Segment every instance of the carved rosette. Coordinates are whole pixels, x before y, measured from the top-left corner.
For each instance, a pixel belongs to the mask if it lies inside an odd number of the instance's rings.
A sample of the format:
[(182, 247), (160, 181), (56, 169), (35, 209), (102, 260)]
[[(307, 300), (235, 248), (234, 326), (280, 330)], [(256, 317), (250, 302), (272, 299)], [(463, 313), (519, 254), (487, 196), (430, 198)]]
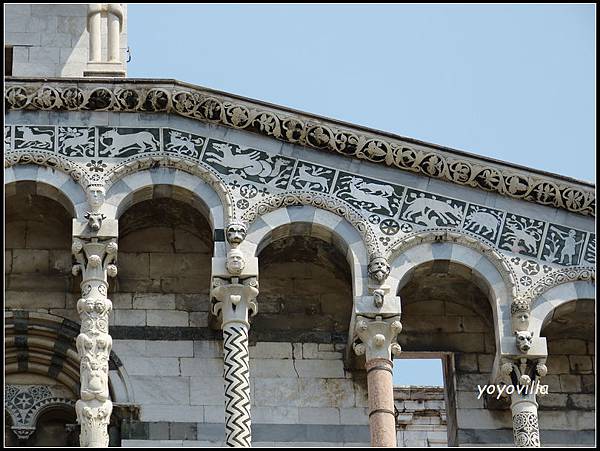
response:
[(258, 283), (255, 277), (250, 277), (241, 281), (237, 278), (230, 280), (218, 278), (213, 278), (213, 288), (211, 294), (213, 301), (212, 312), (221, 318), (224, 338), (224, 368), (226, 444), (232, 447), (251, 447), (251, 431), (249, 369), (248, 334), (249, 327), (248, 316), (256, 314), (257, 310), (256, 298), (258, 294)]
[(115, 239), (100, 241), (96, 239), (85, 241), (79, 238), (74, 238), (72, 249), (77, 263), (73, 268), (73, 274), (82, 273), (82, 280), (81, 284), (82, 296), (77, 303), (77, 309), (81, 319), (81, 331), (76, 340), (76, 344), (81, 363), (80, 367), (81, 381), (80, 399), (76, 404), (77, 421), (81, 425), (80, 446), (85, 447), (107, 447), (109, 438), (107, 430), (112, 410), (112, 403), (109, 398), (108, 381), (108, 365), (112, 344), (112, 339), (108, 332), (109, 315), (112, 309), (112, 303), (107, 297), (108, 282), (107, 276), (116, 276), (116, 267), (113, 263), (118, 249)]

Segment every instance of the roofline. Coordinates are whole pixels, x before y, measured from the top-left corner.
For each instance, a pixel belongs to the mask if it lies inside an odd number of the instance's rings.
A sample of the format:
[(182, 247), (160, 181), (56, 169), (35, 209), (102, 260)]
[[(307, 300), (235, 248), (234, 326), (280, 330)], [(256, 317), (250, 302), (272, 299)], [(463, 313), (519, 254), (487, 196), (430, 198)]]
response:
[(293, 109), (172, 79), (136, 78), (117, 78), (5, 77), (5, 108), (11, 110), (76, 111), (100, 111), (175, 114), (202, 122), (258, 134), (291, 144), (371, 162), (441, 180), (543, 205), (562, 209), (583, 215), (595, 216), (595, 184), (565, 176), (481, 156), (468, 152), (434, 144)]
[(521, 170), (561, 180), (566, 182), (575, 183), (595, 189), (595, 183), (567, 176), (481, 155), (460, 149), (453, 148), (401, 135), (316, 114), (256, 99), (173, 79), (152, 78), (82, 77), (5, 77), (5, 81), (21, 81), (30, 82), (34, 81), (63, 82), (102, 83), (108, 82), (118, 84), (140, 84), (145, 83), (168, 84), (195, 89), (231, 98), (306, 117), (382, 136), (443, 151), (460, 156)]

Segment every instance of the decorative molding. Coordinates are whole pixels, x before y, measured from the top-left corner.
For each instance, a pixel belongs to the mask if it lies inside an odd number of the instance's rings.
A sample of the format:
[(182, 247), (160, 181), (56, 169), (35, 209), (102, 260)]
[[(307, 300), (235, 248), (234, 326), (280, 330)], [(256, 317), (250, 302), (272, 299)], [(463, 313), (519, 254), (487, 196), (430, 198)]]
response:
[(7, 110), (35, 109), (42, 110), (145, 112), (175, 113), (185, 117), (260, 134), (286, 142), (378, 163), (454, 183), (497, 193), (505, 196), (563, 209), (584, 215), (595, 216), (595, 194), (593, 189), (551, 177), (530, 173), (505, 165), (479, 161), (475, 158), (465, 157), (424, 144), (416, 144), (381, 134), (369, 133), (351, 126), (341, 127), (335, 122), (298, 113), (287, 112), (275, 107), (265, 107), (256, 102), (244, 101), (196, 87), (191, 87), (175, 81), (160, 87), (160, 81), (135, 81), (123, 80), (123, 83), (100, 81), (15, 81), (6, 82), (5, 101)]
[(198, 177), (212, 187), (219, 197), (222, 203), (227, 218), (233, 218), (235, 214), (235, 203), (232, 195), (225, 182), (213, 171), (206, 167), (203, 163), (196, 161), (191, 161), (181, 157), (175, 157), (167, 155), (153, 155), (151, 156), (138, 156), (132, 157), (116, 166), (108, 171), (105, 177), (107, 190), (115, 183), (127, 175), (143, 170), (159, 167), (163, 167), (177, 169)]
[(477, 238), (468, 235), (463, 231), (459, 232), (442, 229), (430, 229), (423, 231), (416, 232), (399, 240), (392, 245), (388, 254), (388, 259), (392, 261), (398, 256), (415, 246), (426, 243), (443, 242), (456, 244), (468, 247), (487, 257), (500, 274), (507, 287), (510, 295), (515, 298), (518, 285), (516, 276), (511, 266), (501, 252)]
[(380, 253), (378, 242), (375, 234), (364, 217), (345, 202), (332, 196), (326, 194), (302, 191), (289, 191), (283, 193), (272, 195), (257, 203), (244, 212), (241, 218), (244, 222), (250, 224), (263, 215), (278, 209), (287, 207), (293, 205), (308, 205), (329, 211), (345, 219), (358, 231), (362, 238), (369, 254), (372, 255)]
[(75, 181), (82, 186), (84, 191), (91, 182), (88, 177), (87, 171), (80, 165), (60, 155), (42, 151), (25, 152), (19, 151), (5, 152), (4, 159), (4, 167), (7, 168), (20, 164), (33, 164), (58, 170), (67, 174)]
[(561, 269), (550, 272), (528, 290), (525, 296), (529, 301), (531, 303), (545, 292), (561, 284), (579, 281), (586, 281), (595, 282), (595, 269), (591, 267), (572, 267), (574, 268)]
[(57, 407), (73, 409), (76, 403), (71, 399), (66, 398), (49, 386), (45, 385), (33, 385), (7, 384), (4, 389), (5, 399), (4, 407), (6, 411), (10, 416), (12, 420), (12, 425), (11, 429), (17, 436), (19, 440), (27, 440), (36, 430), (38, 416), (49, 407)]

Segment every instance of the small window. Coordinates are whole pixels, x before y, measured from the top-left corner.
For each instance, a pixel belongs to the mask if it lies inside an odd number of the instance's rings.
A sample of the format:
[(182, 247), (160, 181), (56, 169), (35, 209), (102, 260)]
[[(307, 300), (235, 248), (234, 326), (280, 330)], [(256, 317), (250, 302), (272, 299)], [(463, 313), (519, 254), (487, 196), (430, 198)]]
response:
[(402, 358), (398, 359), (394, 359), (393, 378), (393, 386), (438, 386), (443, 387), (444, 383), (442, 361), (440, 358), (427, 359), (419, 358)]
[(12, 76), (13, 60), (13, 47), (11, 46), (5, 46), (5, 76)]

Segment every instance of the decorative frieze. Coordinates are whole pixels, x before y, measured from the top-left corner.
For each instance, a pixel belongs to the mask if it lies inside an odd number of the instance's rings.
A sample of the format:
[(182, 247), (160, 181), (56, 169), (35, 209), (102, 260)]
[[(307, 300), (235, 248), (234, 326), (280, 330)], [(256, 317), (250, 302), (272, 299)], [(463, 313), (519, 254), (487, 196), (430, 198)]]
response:
[[(595, 215), (595, 195), (593, 189), (512, 168), (461, 156), (423, 144), (416, 145), (398, 138), (366, 134), (360, 129), (339, 126), (332, 122), (266, 107), (201, 89), (173, 85), (161, 87), (155, 83), (130, 85), (104, 82), (102, 86), (66, 85), (64, 80), (57, 82), (35, 83), (17, 82), (7, 83), (5, 98), (7, 109), (79, 110), (139, 112), (171, 112), (202, 121), (254, 132), (287, 142), (329, 151), (390, 166), (458, 184), (496, 192), (502, 195), (560, 208), (585, 215)], [(271, 168), (261, 168), (261, 177), (274, 176), (276, 160)], [(312, 178), (310, 182), (314, 188), (325, 185), (325, 179)], [(305, 178), (323, 177), (324, 171), (318, 174), (306, 168)], [(436, 218), (437, 225), (453, 216), (449, 212), (446, 217)], [(223, 152), (214, 158), (227, 158)], [(282, 170), (284, 160), (278, 160)]]

